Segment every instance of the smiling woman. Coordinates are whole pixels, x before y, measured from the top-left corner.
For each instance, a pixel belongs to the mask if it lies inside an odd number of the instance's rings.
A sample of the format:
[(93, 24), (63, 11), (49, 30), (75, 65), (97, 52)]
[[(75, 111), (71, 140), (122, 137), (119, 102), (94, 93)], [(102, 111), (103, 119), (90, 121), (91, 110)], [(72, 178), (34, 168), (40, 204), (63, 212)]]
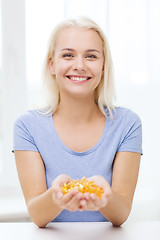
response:
[[(66, 21), (59, 25), (52, 34), (50, 39), (49, 48), (45, 63), (44, 82), (48, 90), (49, 103), (46, 109), (31, 110), (17, 119), (14, 126), (14, 142), (13, 151), (15, 156), (18, 174), (28, 209), (31, 218), (39, 227), (43, 227), (51, 221), (57, 222), (102, 221), (110, 221), (115, 226), (119, 226), (125, 222), (131, 210), (133, 198), (138, 176), (141, 153), (142, 138), (141, 122), (137, 114), (128, 109), (114, 106), (114, 91), (112, 63), (109, 47), (105, 37), (98, 25), (91, 20), (86, 18), (79, 18), (79, 19)], [(90, 182), (94, 182), (98, 188), (103, 188), (103, 193), (100, 199), (96, 194), (88, 192), (79, 192), (78, 189), (73, 189), (66, 194), (62, 193), (62, 186), (66, 183), (83, 177)]]
[[(87, 18), (78, 18), (80, 19), (66, 21), (65, 24), (59, 24), (56, 28), (51, 35), (49, 45), (49, 49), (46, 58), (46, 63), (44, 73), (44, 87), (47, 91), (46, 95), (49, 103), (50, 108), (48, 113), (52, 113), (56, 108), (59, 101), (59, 90), (56, 79), (55, 69), (59, 61), (72, 60), (68, 62), (68, 66), (74, 60), (74, 65), (76, 64), (78, 68), (82, 68), (81, 73), (78, 73), (78, 75), (82, 75), (82, 71), (84, 73), (86, 63), (90, 65), (94, 70), (98, 69), (100, 76), (101, 82), (98, 86), (94, 94), (95, 100), (98, 104), (102, 112), (105, 114), (103, 105), (107, 106), (109, 112), (112, 117), (111, 108), (114, 108), (115, 93), (114, 86), (112, 65), (112, 61), (111, 57), (110, 50), (107, 40), (103, 32), (96, 23), (92, 21), (88, 21)], [(55, 59), (59, 57), (58, 61), (53, 61), (53, 53)], [(50, 63), (50, 70), (48, 67), (48, 60)], [(58, 47), (56, 41), (58, 37)], [(97, 63), (101, 65), (102, 66), (97, 66)]]
[(82, 28), (72, 27), (68, 27), (62, 31), (59, 35), (57, 39), (56, 46), (53, 56), (50, 60), (50, 68), (51, 72), (56, 79), (60, 90), (61, 102), (63, 102), (64, 96), (66, 100), (67, 90), (69, 95), (73, 94), (73, 97), (80, 97), (84, 98), (86, 96), (93, 95), (90, 97), (94, 98), (94, 92), (97, 86), (98, 86), (103, 74), (103, 62), (104, 62), (102, 41), (99, 35), (95, 31)]

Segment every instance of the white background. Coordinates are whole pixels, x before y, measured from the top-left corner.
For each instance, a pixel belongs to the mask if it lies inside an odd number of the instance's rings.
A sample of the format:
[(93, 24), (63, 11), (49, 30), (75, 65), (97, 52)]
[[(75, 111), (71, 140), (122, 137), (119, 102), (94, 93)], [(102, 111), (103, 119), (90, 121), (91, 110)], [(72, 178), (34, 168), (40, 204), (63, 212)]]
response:
[(58, 0), (1, 0), (0, 39), (0, 150), (0, 220), (6, 218), (24, 219), (26, 215), (26, 209), (22, 194), (18, 180), (13, 154), (11, 153), (13, 141), (13, 126), (14, 122), (17, 117), (35, 104), (41, 104), (43, 101), (41, 97), (41, 75), (44, 57), (47, 47), (47, 41), (52, 30), (57, 23), (65, 18), (83, 15), (90, 17), (100, 25), (106, 34), (109, 41), (114, 64), (117, 95), (117, 103), (122, 106), (127, 107), (138, 113), (142, 121), (143, 127), (143, 152), (138, 183), (134, 200), (133, 209), (130, 218), (132, 220), (160, 220), (160, 192), (159, 188), (160, 178), (160, 162), (159, 158), (160, 136), (160, 60), (160, 2), (157, 0), (98, 0)]

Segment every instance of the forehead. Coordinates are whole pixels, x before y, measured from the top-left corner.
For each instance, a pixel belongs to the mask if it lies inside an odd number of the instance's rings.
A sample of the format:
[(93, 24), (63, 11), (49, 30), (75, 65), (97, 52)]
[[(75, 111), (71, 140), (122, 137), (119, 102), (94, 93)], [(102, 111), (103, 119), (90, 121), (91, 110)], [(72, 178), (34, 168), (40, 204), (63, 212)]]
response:
[(67, 28), (62, 30), (59, 34), (56, 41), (56, 50), (60, 50), (64, 48), (80, 49), (84, 50), (85, 49), (96, 49), (100, 51), (104, 50), (103, 49), (102, 41), (98, 33), (95, 31), (91, 29), (87, 29), (79, 27), (69, 27)]

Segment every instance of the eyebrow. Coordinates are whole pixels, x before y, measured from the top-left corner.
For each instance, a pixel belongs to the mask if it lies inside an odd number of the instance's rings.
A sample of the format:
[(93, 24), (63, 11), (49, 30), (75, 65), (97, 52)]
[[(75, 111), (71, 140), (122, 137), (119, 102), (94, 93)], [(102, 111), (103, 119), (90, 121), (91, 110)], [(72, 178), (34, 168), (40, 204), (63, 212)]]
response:
[[(75, 50), (71, 48), (64, 48), (60, 50), (63, 51), (70, 51), (74, 52)], [(100, 53), (98, 50), (94, 49), (87, 49), (86, 52), (96, 52)]]

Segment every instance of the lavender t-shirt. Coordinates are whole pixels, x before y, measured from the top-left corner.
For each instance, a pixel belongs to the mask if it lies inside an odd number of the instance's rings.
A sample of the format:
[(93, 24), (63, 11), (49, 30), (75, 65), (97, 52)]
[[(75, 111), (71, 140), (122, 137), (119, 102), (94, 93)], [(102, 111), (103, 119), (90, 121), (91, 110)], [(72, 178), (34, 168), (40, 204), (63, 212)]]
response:
[[(52, 115), (48, 116), (43, 115), (33, 110), (28, 111), (17, 119), (14, 126), (14, 138), (13, 151), (18, 150), (35, 151), (40, 153), (45, 165), (47, 187), (49, 188), (56, 177), (61, 174), (66, 174), (75, 179), (79, 179), (85, 176), (90, 177), (94, 175), (101, 175), (109, 182), (110, 186), (112, 182), (112, 168), (115, 155), (117, 152), (122, 151), (137, 152), (142, 154), (142, 132), (141, 121), (137, 114), (126, 108), (117, 107), (115, 113), (113, 113), (113, 121), (108, 117), (105, 118), (105, 127), (102, 135), (97, 144), (87, 151), (79, 153), (74, 151), (69, 148), (62, 142), (57, 133), (54, 126)], [(87, 211), (79, 212), (81, 211), (71, 212), (67, 210), (63, 210), (53, 221), (58, 222), (92, 222), (109, 221), (98, 211)]]

